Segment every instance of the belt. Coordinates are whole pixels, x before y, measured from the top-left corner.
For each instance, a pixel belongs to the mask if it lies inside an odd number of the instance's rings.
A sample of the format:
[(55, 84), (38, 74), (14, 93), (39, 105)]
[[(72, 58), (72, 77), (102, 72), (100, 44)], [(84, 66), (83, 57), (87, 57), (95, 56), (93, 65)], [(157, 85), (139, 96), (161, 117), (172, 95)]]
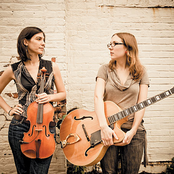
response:
[(28, 123), (29, 125), (29, 121), (26, 120), (26, 118), (19, 115), (14, 115), (14, 118), (19, 121), (21, 121), (25, 123)]

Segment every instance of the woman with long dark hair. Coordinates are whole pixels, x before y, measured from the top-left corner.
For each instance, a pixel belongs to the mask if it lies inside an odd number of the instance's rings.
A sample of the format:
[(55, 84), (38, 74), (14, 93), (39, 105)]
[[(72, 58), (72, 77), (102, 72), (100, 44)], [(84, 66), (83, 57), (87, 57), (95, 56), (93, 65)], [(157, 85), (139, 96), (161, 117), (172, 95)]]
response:
[[(49, 103), (60, 101), (66, 98), (66, 94), (65, 89), (59, 69), (57, 64), (47, 60), (42, 59), (43, 54), (45, 46), (45, 36), (44, 32), (40, 29), (36, 27), (25, 27), (21, 32), (18, 37), (17, 46), (20, 61), (9, 66), (0, 77), (0, 94), (12, 79), (14, 81), (17, 88), (19, 104), (11, 108), (0, 95), (0, 106), (9, 116), (13, 116), (12, 120), (9, 127), (9, 132), (8, 134), (10, 146), (12, 150), (17, 171), (18, 174), (47, 174), (49, 169), (50, 161), (51, 163), (52, 156), (42, 159), (38, 158), (32, 159), (25, 156), (22, 152), (20, 147), (24, 134), (24, 132), (28, 132), (30, 124), (27, 121), (27, 109), (30, 104), (35, 101), (39, 104)], [(39, 94), (41, 78), (37, 78), (38, 74), (44, 66), (47, 70), (47, 77), (44, 83), (44, 92)], [(56, 88), (57, 93), (54, 93), (54, 84)], [(54, 135), (54, 128), (50, 130)]]

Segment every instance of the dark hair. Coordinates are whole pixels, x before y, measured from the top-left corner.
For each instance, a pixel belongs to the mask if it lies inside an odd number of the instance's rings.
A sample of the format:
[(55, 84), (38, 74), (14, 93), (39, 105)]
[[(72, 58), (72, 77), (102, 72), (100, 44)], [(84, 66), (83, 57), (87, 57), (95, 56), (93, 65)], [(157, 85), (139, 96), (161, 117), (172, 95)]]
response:
[[(27, 48), (25, 44), (24, 45), (24, 41), (25, 39), (30, 40), (34, 35), (39, 33), (43, 33), (43, 34), (45, 38), (45, 34), (40, 28), (34, 27), (27, 27), (25, 28), (21, 31), (21, 32), (18, 37), (17, 44), (17, 49), (19, 56), (20, 59), (25, 62), (25, 61), (30, 60), (30, 56), (27, 50)], [(43, 57), (41, 56), (43, 55), (39, 55), (39, 58)]]

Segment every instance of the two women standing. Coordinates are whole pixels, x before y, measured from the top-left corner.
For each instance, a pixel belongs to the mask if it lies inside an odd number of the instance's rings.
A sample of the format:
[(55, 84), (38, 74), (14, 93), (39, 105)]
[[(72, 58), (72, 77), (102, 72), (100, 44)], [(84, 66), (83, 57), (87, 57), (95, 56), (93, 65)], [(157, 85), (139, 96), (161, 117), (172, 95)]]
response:
[[(138, 48), (136, 40), (132, 34), (126, 33), (116, 33), (111, 37), (111, 42), (107, 45), (110, 51), (111, 59), (109, 63), (100, 67), (97, 76), (95, 92), (95, 111), (98, 118), (101, 129), (101, 135), (104, 146), (110, 146), (101, 162), (103, 173), (108, 174), (112, 174), (117, 173), (118, 163), (118, 154), (121, 153), (122, 167), (122, 174), (134, 174), (138, 173), (145, 143), (145, 130), (143, 123), (144, 109), (134, 114), (130, 115), (128, 121), (122, 125), (122, 129), (126, 133), (123, 142), (127, 145), (120, 147), (113, 145), (113, 137), (117, 139), (117, 135), (107, 124), (104, 111), (104, 101), (111, 101), (118, 105), (122, 109), (130, 107), (146, 99), (149, 82), (145, 68), (142, 66), (138, 57)], [(18, 42), (17, 47), (20, 58), (19, 62), (13, 64), (6, 69), (0, 78), (0, 94), (12, 79), (15, 81), (18, 93), (19, 104), (11, 108), (0, 95), (0, 107), (13, 118), (9, 127), (9, 142), (13, 153), (14, 159), (18, 174), (27, 174), (31, 173), (46, 174), (48, 171), (52, 156), (45, 159), (31, 159), (25, 156), (21, 151), (20, 146), (20, 142), (23, 138), (23, 134), (29, 130), (29, 125), (26, 120), (27, 116), (27, 109), (30, 104), (35, 101), (39, 104), (50, 103), (62, 100), (66, 98), (66, 94), (65, 89), (58, 66), (50, 61), (42, 59), (42, 55), (45, 47), (45, 34), (41, 29), (34, 27), (28, 27), (22, 30), (18, 38)], [(38, 73), (44, 66), (47, 70), (48, 76), (46, 79), (44, 86), (44, 92), (39, 95), (40, 87), (40, 81), (37, 77)], [(53, 92), (54, 84), (56, 88), (56, 93)], [(52, 129), (52, 133), (54, 133), (54, 129)]]

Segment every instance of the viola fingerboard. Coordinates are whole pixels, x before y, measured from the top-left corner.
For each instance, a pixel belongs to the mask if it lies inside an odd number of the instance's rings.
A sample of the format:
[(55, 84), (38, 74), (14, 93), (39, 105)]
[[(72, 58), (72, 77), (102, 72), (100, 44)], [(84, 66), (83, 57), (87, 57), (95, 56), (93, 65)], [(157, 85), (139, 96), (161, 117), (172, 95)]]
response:
[(157, 95), (154, 95), (156, 96), (150, 98), (135, 105), (126, 109), (115, 114), (108, 117), (108, 120), (110, 124), (112, 124), (119, 120), (132, 114), (147, 107), (148, 106), (149, 106), (163, 99), (168, 97), (174, 93), (174, 87), (172, 88), (171, 89)]

